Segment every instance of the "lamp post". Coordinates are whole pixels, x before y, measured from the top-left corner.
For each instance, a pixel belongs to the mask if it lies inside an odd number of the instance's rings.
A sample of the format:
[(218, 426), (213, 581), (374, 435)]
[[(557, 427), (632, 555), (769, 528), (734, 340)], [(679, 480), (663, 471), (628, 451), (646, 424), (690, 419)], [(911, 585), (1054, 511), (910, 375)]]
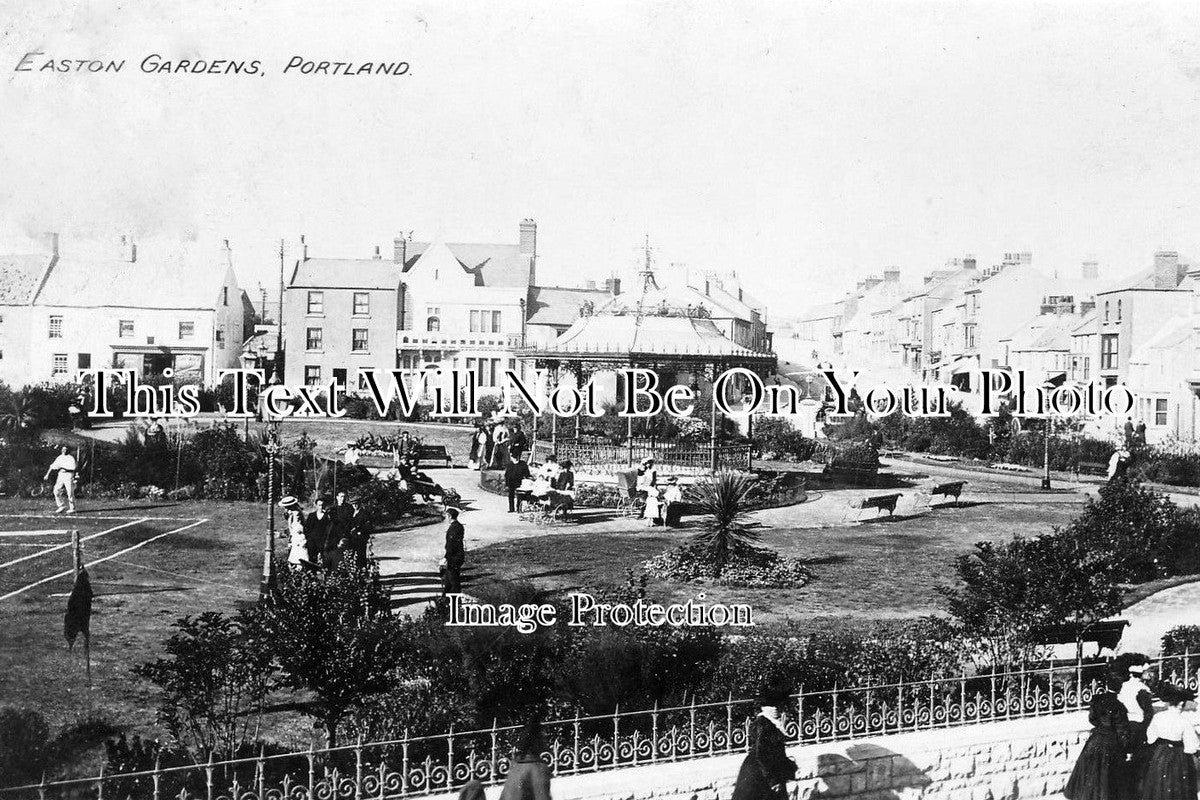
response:
[[(1042, 490), (1051, 490), (1050, 465), (1050, 440), (1054, 418), (1048, 409), (1044, 419), (1044, 451), (1043, 474), (1041, 485)], [(1043, 384), (1043, 388), (1048, 392), (1054, 389), (1053, 385), (1048, 382)]]
[(275, 513), (276, 499), (275, 494), (276, 458), (281, 448), (279, 440), (279, 420), (269, 421), (267, 427), (268, 439), (265, 447), (268, 457), (268, 527), (265, 540), (263, 568), (260, 590), (260, 599), (266, 599), (273, 589), (275, 582)]

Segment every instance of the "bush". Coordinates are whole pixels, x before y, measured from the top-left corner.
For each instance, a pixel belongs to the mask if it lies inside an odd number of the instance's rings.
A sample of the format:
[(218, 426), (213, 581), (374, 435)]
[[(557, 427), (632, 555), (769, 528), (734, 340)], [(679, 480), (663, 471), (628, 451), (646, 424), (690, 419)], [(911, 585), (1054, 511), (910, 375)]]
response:
[(1186, 625), (1170, 628), (1161, 639), (1162, 654), (1165, 657), (1182, 655), (1186, 653), (1195, 654), (1200, 653), (1200, 625)]
[(756, 416), (753, 428), (753, 440), (762, 458), (777, 458), (783, 460), (805, 461), (811, 459), (816, 448), (816, 441), (803, 436), (785, 417), (762, 417)]
[(50, 752), (50, 732), (45, 718), (38, 712), (29, 709), (1, 708), (0, 713), (0, 781), (12, 785), (36, 781), (40, 778)]

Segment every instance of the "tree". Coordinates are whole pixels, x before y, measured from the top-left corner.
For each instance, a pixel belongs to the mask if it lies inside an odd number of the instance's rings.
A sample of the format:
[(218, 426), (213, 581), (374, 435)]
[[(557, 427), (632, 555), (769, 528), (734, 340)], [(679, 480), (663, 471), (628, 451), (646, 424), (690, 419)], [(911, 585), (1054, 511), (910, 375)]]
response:
[(740, 473), (729, 471), (720, 471), (711, 477), (693, 484), (688, 493), (689, 499), (705, 518), (702, 523), (702, 532), (695, 537), (696, 542), (704, 547), (714, 567), (714, 577), (719, 579), (726, 565), (736, 550), (751, 546), (760, 539), (755, 529), (758, 524), (751, 521), (749, 514), (749, 494), (753, 485), (753, 478)]
[(331, 570), (290, 572), (283, 575), (272, 598), (254, 610), (255, 631), (266, 650), (273, 656), (279, 669), (278, 685), (297, 691), (310, 691), (316, 698), (308, 711), (324, 725), (330, 747), (336, 747), (338, 724), (351, 708), (397, 685), (399, 679), (394, 669), (403, 652), (405, 638), (402, 621), (390, 613), (388, 595), (381, 585), (375, 568), (346, 565)]
[(175, 632), (164, 642), (167, 657), (143, 664), (133, 670), (135, 675), (156, 685), (164, 695), (158, 710), (158, 718), (176, 742), (198, 760), (213, 754), (233, 758), (244, 745), (252, 743), (272, 673), (272, 659), (252, 634), (247, 617), (230, 618), (216, 612), (206, 612), (196, 617), (185, 616), (174, 623)]
[(1058, 534), (1027, 538), (1018, 536), (1006, 543), (978, 542), (973, 553), (959, 557), (955, 565), (959, 586), (938, 588), (947, 601), (952, 614), (962, 622), (967, 633), (985, 641), (994, 667), (1030, 659), (1036, 647), (1039, 629), (1066, 623), (1072, 625), (1079, 643), (1088, 626), (1120, 610), (1120, 594), (1117, 573), (1105, 548), (1082, 537)]

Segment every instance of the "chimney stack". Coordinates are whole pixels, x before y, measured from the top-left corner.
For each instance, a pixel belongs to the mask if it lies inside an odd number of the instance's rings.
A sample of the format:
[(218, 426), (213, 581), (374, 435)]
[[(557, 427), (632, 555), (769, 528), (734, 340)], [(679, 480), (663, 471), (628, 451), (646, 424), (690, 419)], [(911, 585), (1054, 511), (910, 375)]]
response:
[(1082, 262), (1081, 269), (1081, 276), (1084, 281), (1093, 281), (1099, 279), (1099, 266), (1097, 261), (1090, 260)]
[(528, 257), (530, 265), (529, 282), (532, 286), (536, 284), (537, 231), (537, 226), (534, 220), (527, 218), (521, 221), (519, 228), (519, 252), (521, 256)]
[(395, 264), (405, 265), (407, 260), (407, 240), (401, 236), (394, 239), (393, 260)]
[(299, 238), (300, 243), (301, 257), (301, 262), (306, 262), (308, 259), (308, 247), (305, 239), (305, 235), (301, 234)]
[(120, 237), (121, 251), (121, 259), (132, 263), (136, 262), (137, 252), (137, 248), (132, 235), (123, 235)]
[(374, 246), (373, 260), (381, 260), (381, 249), (379, 245)]
[(1177, 251), (1156, 251), (1154, 258), (1154, 289), (1173, 289), (1179, 284), (1178, 255)]
[(893, 267), (885, 270), (884, 273), (884, 282), (894, 283), (899, 281), (900, 277), (900, 269)]
[(620, 295), (621, 291), (621, 279), (616, 277), (610, 277), (605, 280), (605, 289), (614, 296)]
[(977, 263), (976, 258), (971, 253), (963, 257), (962, 268), (969, 270), (975, 270), (977, 267)]
[(883, 281), (877, 276), (871, 275), (862, 282), (864, 290), (869, 290)]
[(59, 253), (59, 234), (56, 232), (50, 232), (45, 234), (46, 245), (52, 258), (57, 260)]

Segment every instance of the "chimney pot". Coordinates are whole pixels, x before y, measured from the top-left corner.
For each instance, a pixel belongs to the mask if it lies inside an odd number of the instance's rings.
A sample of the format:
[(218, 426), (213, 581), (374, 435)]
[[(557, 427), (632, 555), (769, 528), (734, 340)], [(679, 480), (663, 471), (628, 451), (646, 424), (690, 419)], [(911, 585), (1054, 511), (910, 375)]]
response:
[(301, 251), (301, 261), (308, 261), (308, 247), (306, 241), (305, 235), (301, 234), (299, 238)]
[(379, 245), (375, 245), (374, 249), (373, 260), (381, 260), (381, 250)]

